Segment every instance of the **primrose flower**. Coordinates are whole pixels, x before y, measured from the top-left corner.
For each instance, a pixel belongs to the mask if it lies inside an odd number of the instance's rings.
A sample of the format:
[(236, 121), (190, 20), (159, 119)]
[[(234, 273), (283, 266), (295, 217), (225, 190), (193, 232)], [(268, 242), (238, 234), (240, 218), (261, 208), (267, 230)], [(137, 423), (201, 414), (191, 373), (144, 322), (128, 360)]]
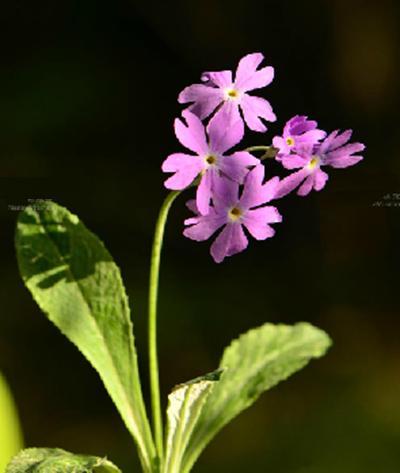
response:
[[(244, 228), (257, 240), (264, 240), (273, 236), (276, 231), (268, 224), (282, 222), (282, 217), (274, 206), (262, 206), (273, 199), (280, 179), (275, 177), (263, 184), (264, 174), (264, 165), (258, 165), (247, 174), (242, 192), (239, 197), (239, 185), (235, 182), (220, 178), (216, 179), (213, 196), (213, 205), (207, 215), (198, 215), (188, 219), (184, 222), (187, 227), (184, 231), (185, 236), (196, 241), (204, 241), (208, 239), (219, 229), (224, 227), (211, 246), (210, 252), (215, 262), (222, 262), (225, 257), (234, 255), (246, 249), (248, 241)], [(196, 208), (192, 200), (187, 206), (196, 213)]]
[(355, 154), (364, 150), (365, 146), (361, 143), (348, 143), (352, 134), (352, 130), (347, 130), (341, 133), (337, 130), (328, 135), (326, 139), (319, 144), (313, 146), (308, 145), (298, 150), (296, 155), (287, 156), (285, 164), (288, 169), (300, 168), (300, 170), (291, 174), (282, 180), (279, 185), (276, 196), (280, 198), (288, 194), (300, 185), (297, 192), (298, 195), (303, 196), (307, 195), (312, 189), (319, 191), (325, 186), (328, 176), (320, 167), (329, 166), (335, 168), (345, 168), (354, 165), (363, 159), (362, 156)]
[(192, 183), (196, 177), (200, 175), (200, 182), (197, 189), (196, 200), (197, 208), (201, 214), (207, 214), (210, 207), (210, 202), (216, 179), (220, 174), (240, 184), (248, 172), (248, 166), (254, 166), (259, 164), (259, 160), (246, 151), (239, 151), (229, 155), (223, 154), (228, 150), (240, 142), (244, 133), (244, 127), (241, 120), (230, 123), (230, 116), (219, 114), (211, 119), (206, 129), (198, 117), (188, 111), (182, 113), (187, 125), (178, 119), (175, 120), (175, 133), (181, 144), (196, 154), (175, 153), (167, 157), (162, 166), (163, 172), (173, 172), (174, 174), (165, 181), (166, 188), (176, 190), (184, 189)]
[(284, 127), (283, 136), (275, 136), (273, 139), (273, 146), (279, 150), (276, 159), (279, 161), (286, 167), (291, 165), (292, 161), (289, 156), (291, 153), (296, 154), (296, 150), (310, 145), (313, 146), (326, 137), (326, 132), (317, 128), (317, 122), (310, 120), (305, 116), (296, 115), (288, 121)]
[(194, 103), (188, 108), (202, 120), (206, 118), (218, 108), (217, 114), (226, 109), (234, 117), (240, 117), (239, 108), (248, 127), (254, 131), (263, 132), (267, 130), (261, 119), (272, 122), (277, 119), (269, 102), (264, 98), (248, 95), (249, 91), (265, 87), (272, 82), (274, 75), (274, 68), (269, 66), (256, 70), (265, 57), (260, 53), (253, 53), (245, 56), (239, 61), (234, 80), (231, 71), (207, 72), (202, 75), (203, 84), (194, 84), (185, 88), (179, 95), (178, 99), (179, 103)]

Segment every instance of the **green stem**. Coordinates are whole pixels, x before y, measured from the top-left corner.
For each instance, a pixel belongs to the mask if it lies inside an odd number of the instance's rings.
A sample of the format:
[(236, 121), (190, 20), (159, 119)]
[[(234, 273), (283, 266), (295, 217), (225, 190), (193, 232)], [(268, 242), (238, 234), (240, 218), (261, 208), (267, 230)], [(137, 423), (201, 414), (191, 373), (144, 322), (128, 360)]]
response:
[(265, 146), (262, 145), (258, 146), (252, 146), (245, 149), (245, 151), (249, 152), (258, 151), (267, 151), (272, 147), (268, 146)]
[(160, 399), (159, 376), (157, 349), (157, 305), (160, 259), (164, 233), (167, 218), (170, 207), (176, 198), (180, 193), (180, 191), (172, 191), (167, 196), (163, 203), (159, 213), (155, 229), (151, 258), (149, 294), (148, 331), (150, 382), (152, 413), (153, 428), (156, 448), (160, 463), (163, 457), (163, 428)]
[(269, 146), (261, 145), (259, 146), (252, 146), (245, 149), (245, 151), (250, 152), (260, 151), (264, 151), (264, 153), (260, 159), (263, 160), (269, 158), (275, 158), (276, 155), (278, 151), (278, 149), (273, 146)]

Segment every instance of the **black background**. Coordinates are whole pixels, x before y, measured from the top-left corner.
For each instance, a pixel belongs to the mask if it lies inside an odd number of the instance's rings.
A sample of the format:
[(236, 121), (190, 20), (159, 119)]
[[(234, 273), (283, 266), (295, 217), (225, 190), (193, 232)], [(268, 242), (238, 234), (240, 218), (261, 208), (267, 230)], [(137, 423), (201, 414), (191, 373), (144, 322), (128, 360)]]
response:
[(61, 447), (76, 452), (107, 455), (127, 472), (138, 471), (135, 448), (95, 373), (77, 351), (42, 315), (18, 276), (13, 242), (16, 214), (11, 208), (33, 198), (51, 198), (80, 216), (87, 226), (102, 238), (122, 270), (130, 298), (146, 396), (146, 299), (149, 254), (155, 217), (165, 193), (160, 165), (167, 155), (180, 149), (172, 130), (173, 119), (181, 112), (175, 98), (183, 87), (197, 81), (203, 70), (234, 69), (241, 56), (254, 51), (264, 52), (268, 64), (275, 66), (275, 81), (261, 94), (270, 100), (279, 119), (266, 134), (247, 133), (245, 144), (267, 144), (289, 118), (297, 113), (310, 115), (325, 129), (353, 128), (355, 140), (366, 143), (365, 160), (353, 168), (329, 171), (330, 179), (325, 189), (306, 198), (288, 197), (278, 206), (285, 217), (274, 239), (252, 243), (247, 251), (216, 265), (208, 254), (209, 243), (197, 244), (182, 237), (182, 222), (187, 214), (182, 197), (173, 209), (167, 230), (161, 280), (159, 325), (161, 378), (164, 399), (173, 385), (214, 369), (224, 346), (238, 334), (267, 321), (293, 323), (304, 319), (327, 330), (336, 342), (329, 355), (262, 397), (258, 403), (224, 430), (202, 456), (194, 470), (200, 473), (253, 471), (281, 473), (396, 473), (400, 463), (400, 408), (398, 291), (400, 194), (399, 126), (398, 113), (399, 35), (397, 2), (350, 0), (269, 1), (201, 0), (162, 2), (70, 0), (31, 2), (2, 2), (0, 12), (0, 370), (6, 375), (18, 404), (27, 446)]

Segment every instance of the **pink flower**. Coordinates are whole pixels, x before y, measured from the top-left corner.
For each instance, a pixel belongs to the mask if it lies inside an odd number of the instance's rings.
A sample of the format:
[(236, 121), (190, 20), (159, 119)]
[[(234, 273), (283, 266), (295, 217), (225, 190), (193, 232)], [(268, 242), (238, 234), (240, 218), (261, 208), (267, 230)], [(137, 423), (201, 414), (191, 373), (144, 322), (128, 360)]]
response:
[(194, 84), (185, 88), (179, 95), (178, 99), (179, 103), (194, 103), (188, 108), (202, 120), (206, 118), (219, 107), (217, 114), (226, 110), (234, 117), (233, 121), (240, 117), (239, 108), (248, 127), (254, 131), (263, 132), (267, 130), (261, 119), (272, 122), (277, 119), (269, 102), (263, 98), (249, 95), (249, 91), (265, 87), (272, 82), (274, 75), (274, 69), (270, 66), (264, 67), (258, 70), (256, 69), (265, 57), (260, 53), (253, 53), (245, 56), (241, 59), (236, 70), (235, 79), (233, 80), (232, 71), (207, 72), (202, 75), (203, 84)]
[[(217, 178), (214, 188), (213, 199), (213, 205), (207, 215), (200, 215), (187, 219), (184, 224), (188, 226), (184, 231), (185, 236), (196, 241), (203, 241), (209, 239), (219, 228), (224, 227), (211, 246), (210, 252), (215, 262), (222, 262), (225, 257), (231, 256), (244, 250), (248, 244), (248, 240), (244, 228), (257, 240), (264, 240), (273, 236), (276, 231), (268, 224), (282, 222), (282, 217), (274, 206), (262, 206), (274, 198), (279, 179), (275, 177), (263, 184), (264, 174), (264, 165), (258, 165), (247, 174), (242, 192), (239, 197), (239, 184), (223, 178)], [(194, 201), (188, 203), (188, 207), (196, 212)]]
[(291, 154), (296, 154), (297, 150), (309, 145), (313, 146), (326, 137), (326, 132), (317, 128), (317, 122), (310, 120), (305, 116), (296, 115), (287, 122), (283, 131), (283, 136), (275, 136), (273, 139), (273, 146), (279, 150), (276, 159), (282, 163), (284, 167), (290, 166), (293, 161), (289, 158)]
[(291, 174), (282, 180), (279, 185), (276, 196), (278, 198), (285, 196), (299, 186), (297, 194), (301, 196), (306, 196), (312, 189), (319, 191), (325, 186), (328, 176), (321, 168), (325, 166), (329, 166), (335, 168), (344, 168), (355, 165), (364, 158), (357, 154), (365, 149), (365, 145), (361, 143), (348, 143), (352, 134), (352, 130), (347, 130), (339, 134), (339, 129), (329, 135), (322, 143), (313, 146), (308, 145), (296, 151), (297, 154), (287, 156), (285, 162), (285, 167), (292, 169), (300, 168), (300, 170)]
[(175, 133), (181, 144), (196, 154), (175, 153), (167, 157), (162, 166), (163, 172), (173, 172), (174, 174), (165, 181), (166, 188), (176, 190), (184, 189), (192, 183), (197, 176), (201, 176), (196, 197), (197, 208), (201, 214), (207, 214), (210, 207), (210, 201), (217, 177), (222, 175), (238, 183), (242, 183), (248, 171), (248, 166), (254, 166), (260, 163), (258, 159), (246, 151), (239, 151), (229, 155), (223, 154), (228, 150), (240, 142), (244, 133), (244, 127), (241, 120), (229, 123), (230, 116), (226, 117), (225, 113), (219, 114), (211, 119), (206, 129), (198, 117), (186, 110), (182, 113), (187, 125), (179, 119), (175, 119)]

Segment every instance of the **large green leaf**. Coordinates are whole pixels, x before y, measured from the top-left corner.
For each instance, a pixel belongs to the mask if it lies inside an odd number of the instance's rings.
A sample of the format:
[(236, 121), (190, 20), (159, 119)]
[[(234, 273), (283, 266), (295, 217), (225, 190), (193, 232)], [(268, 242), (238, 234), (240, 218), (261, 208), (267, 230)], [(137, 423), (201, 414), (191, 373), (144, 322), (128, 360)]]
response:
[(4, 473), (121, 473), (120, 469), (105, 458), (83, 455), (76, 455), (61, 449), (32, 448), (21, 451), (11, 462)]
[(182, 463), (182, 473), (188, 473), (204, 448), (220, 429), (241, 412), (248, 407), (264, 392), (302, 368), (313, 358), (321, 357), (326, 351), (332, 342), (326, 333), (306, 323), (300, 323), (294, 326), (265, 324), (244, 334), (237, 339), (225, 350), (220, 365), (224, 370), (220, 380), (214, 387), (207, 399), (197, 423)]
[(121, 415), (127, 427), (138, 444), (139, 454), (145, 471), (150, 471), (155, 456), (155, 452), (141, 391), (138, 369), (128, 302), (119, 269), (101, 241), (82, 224), (77, 217), (64, 208), (52, 202), (45, 202), (27, 207), (19, 216), (16, 238), (16, 245), (20, 271), (24, 281), (41, 309), (69, 340), (74, 343), (97, 371)]
[(4, 472), (6, 466), (10, 459), (22, 449), (22, 436), (17, 413), (11, 394), (4, 379), (0, 373), (0, 472)]
[(200, 377), (178, 386), (174, 389), (168, 397), (167, 424), (166, 453), (162, 473), (180, 473), (182, 458), (189, 440), (205, 402), (215, 383), (220, 378), (221, 370), (219, 370), (204, 376)]

